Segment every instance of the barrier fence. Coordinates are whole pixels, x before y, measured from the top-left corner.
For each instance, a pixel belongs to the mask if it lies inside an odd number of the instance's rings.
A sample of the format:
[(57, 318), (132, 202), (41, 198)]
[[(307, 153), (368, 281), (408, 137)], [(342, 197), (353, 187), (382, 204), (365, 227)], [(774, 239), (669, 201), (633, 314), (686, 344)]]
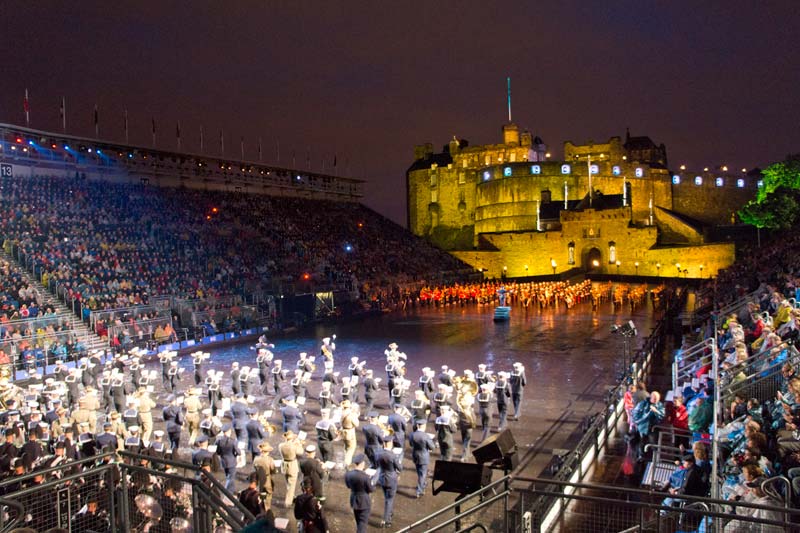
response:
[[(254, 518), (214, 475), (207, 475), (192, 465), (156, 457), (123, 452), (116, 454), (110, 452), (84, 459), (41, 468), (33, 473), (0, 481), (1, 492), (0, 530), (7, 531), (17, 527), (30, 527), (40, 532), (57, 526), (71, 532), (110, 531), (125, 533), (143, 531), (192, 531), (196, 533), (209, 533), (222, 530), (237, 531)], [(53, 460), (52, 455), (41, 465)], [(96, 511), (91, 502), (96, 501)]]

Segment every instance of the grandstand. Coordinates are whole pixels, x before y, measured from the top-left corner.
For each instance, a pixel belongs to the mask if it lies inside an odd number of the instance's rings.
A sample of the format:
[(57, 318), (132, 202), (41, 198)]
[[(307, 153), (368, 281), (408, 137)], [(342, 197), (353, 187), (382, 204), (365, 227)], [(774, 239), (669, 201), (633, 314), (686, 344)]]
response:
[[(336, 295), (337, 302), (360, 308), (373, 306), (402, 284), (439, 281), (472, 274), (469, 267), (359, 203), (362, 183), (358, 180), (239, 161), (159, 151), (0, 125), (0, 159), (2, 166), (0, 206), (8, 215), (0, 223), (4, 252), (24, 265), (46, 289), (60, 297), (72, 311), (114, 347), (158, 341), (178, 341), (293, 321), (291, 296), (307, 293)], [(277, 309), (274, 297), (280, 294), (284, 309)]]

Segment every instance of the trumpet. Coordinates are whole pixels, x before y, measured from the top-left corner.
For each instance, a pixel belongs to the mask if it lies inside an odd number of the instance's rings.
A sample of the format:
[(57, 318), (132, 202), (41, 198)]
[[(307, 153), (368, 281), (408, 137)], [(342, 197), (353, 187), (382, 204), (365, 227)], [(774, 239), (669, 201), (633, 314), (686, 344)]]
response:
[(277, 426), (269, 422), (269, 419), (266, 411), (257, 418), (266, 431), (271, 435), (275, 434), (277, 430)]

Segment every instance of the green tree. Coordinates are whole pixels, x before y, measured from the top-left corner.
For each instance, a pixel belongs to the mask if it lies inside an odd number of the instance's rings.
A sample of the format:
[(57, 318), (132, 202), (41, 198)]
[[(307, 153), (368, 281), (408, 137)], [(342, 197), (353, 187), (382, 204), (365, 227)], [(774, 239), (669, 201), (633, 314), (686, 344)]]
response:
[(794, 190), (800, 190), (800, 154), (794, 154), (787, 157), (785, 161), (774, 163), (762, 171), (763, 186), (758, 190), (757, 201), (764, 201), (768, 195), (783, 187)]
[(800, 214), (800, 204), (798, 200), (800, 190), (784, 186), (780, 186), (764, 196), (763, 199), (758, 199), (748, 202), (738, 213), (741, 221), (761, 229), (787, 229), (793, 227)]

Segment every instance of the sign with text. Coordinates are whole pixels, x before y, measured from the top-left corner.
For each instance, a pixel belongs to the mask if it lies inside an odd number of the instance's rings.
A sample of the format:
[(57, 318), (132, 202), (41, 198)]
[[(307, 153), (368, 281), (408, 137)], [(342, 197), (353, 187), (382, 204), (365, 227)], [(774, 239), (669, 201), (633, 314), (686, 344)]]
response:
[(0, 177), (5, 178), (9, 178), (13, 177), (13, 166), (10, 164), (0, 163)]

